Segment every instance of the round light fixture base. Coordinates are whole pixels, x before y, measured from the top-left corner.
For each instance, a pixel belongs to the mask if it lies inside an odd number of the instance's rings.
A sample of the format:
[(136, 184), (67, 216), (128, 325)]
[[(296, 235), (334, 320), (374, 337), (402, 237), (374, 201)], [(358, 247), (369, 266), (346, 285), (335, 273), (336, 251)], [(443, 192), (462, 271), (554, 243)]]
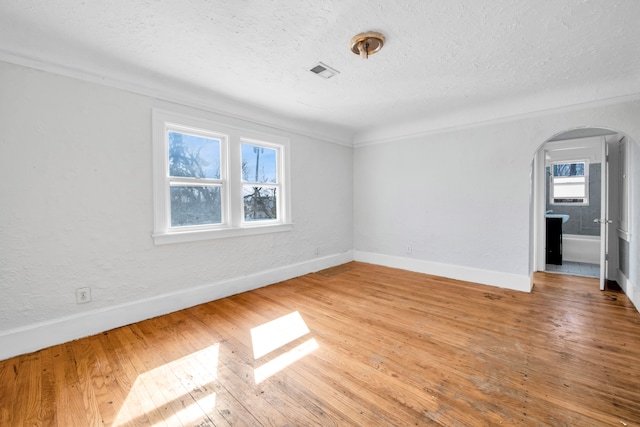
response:
[(362, 59), (367, 59), (369, 55), (374, 54), (381, 50), (385, 42), (385, 36), (378, 32), (366, 32), (355, 35), (351, 40), (350, 45), (351, 51), (355, 54), (359, 55)]

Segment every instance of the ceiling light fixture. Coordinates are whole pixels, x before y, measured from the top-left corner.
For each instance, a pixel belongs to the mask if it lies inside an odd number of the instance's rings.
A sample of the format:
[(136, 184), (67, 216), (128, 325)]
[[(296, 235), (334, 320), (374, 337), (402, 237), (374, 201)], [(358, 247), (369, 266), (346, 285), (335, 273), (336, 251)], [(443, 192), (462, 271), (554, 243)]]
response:
[(351, 51), (355, 54), (359, 55), (362, 59), (367, 59), (369, 55), (377, 53), (383, 46), (385, 41), (385, 37), (383, 34), (376, 32), (366, 32), (355, 35), (350, 42)]

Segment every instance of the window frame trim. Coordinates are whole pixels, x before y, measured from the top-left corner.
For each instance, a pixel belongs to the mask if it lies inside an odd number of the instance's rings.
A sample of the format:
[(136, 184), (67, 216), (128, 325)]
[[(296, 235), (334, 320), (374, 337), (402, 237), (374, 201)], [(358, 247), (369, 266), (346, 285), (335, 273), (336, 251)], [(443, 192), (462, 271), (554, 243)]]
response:
[(247, 185), (270, 187), (275, 187), (279, 190), (279, 194), (276, 199), (276, 212), (277, 218), (274, 220), (263, 220), (254, 222), (246, 221), (244, 213), (244, 197), (240, 197), (239, 203), (241, 227), (247, 228), (272, 225), (277, 225), (282, 222), (281, 217), (286, 216), (284, 210), (284, 206), (287, 206), (287, 196), (283, 190), (287, 188), (283, 183), (285, 179), (284, 167), (285, 147), (281, 144), (271, 142), (253, 138), (241, 137), (238, 144), (238, 148), (240, 157), (240, 166), (242, 163), (242, 152), (241, 150), (242, 144), (246, 144), (261, 147), (272, 149), (276, 151), (276, 171), (277, 183), (271, 183), (267, 182), (261, 183), (257, 183), (243, 180), (241, 170), (240, 173), (240, 183), (239, 190), (240, 194), (244, 194), (243, 189)]
[[(166, 191), (165, 195), (166, 199), (166, 207), (165, 211), (167, 232), (174, 233), (186, 231), (196, 231), (225, 228), (228, 221), (228, 209), (225, 208), (228, 203), (229, 193), (227, 155), (229, 144), (229, 135), (208, 130), (165, 121), (163, 133), (164, 139), (164, 150), (165, 156), (163, 157)], [(169, 149), (169, 132), (174, 132), (212, 139), (220, 140), (220, 164), (219, 166), (220, 178), (175, 177), (170, 174), (168, 159), (166, 155)], [(170, 190), (172, 186), (216, 187), (220, 187), (221, 217), (221, 222), (218, 224), (203, 224), (183, 226), (171, 226), (171, 217)]]
[[(550, 183), (549, 200), (550, 205), (561, 206), (589, 206), (590, 200), (589, 193), (590, 163), (591, 163), (589, 159), (577, 159), (575, 160), (558, 160), (550, 163), (550, 175), (551, 179)], [(559, 164), (577, 164), (580, 163), (584, 163), (584, 176), (583, 174), (585, 189), (585, 197), (581, 197), (582, 202), (555, 202), (555, 185), (554, 165)], [(558, 184), (561, 186), (564, 184)]]
[[(152, 112), (153, 205), (154, 213), (154, 223), (152, 237), (155, 245), (263, 234), (289, 231), (293, 229), (290, 192), (291, 188), (289, 176), (290, 166), (289, 160), (290, 138), (217, 122), (195, 115), (187, 115), (153, 107)], [(222, 223), (218, 224), (170, 227), (170, 179), (168, 165), (168, 129), (194, 131), (221, 140), (220, 174), (221, 188), (221, 199)], [(277, 220), (246, 224), (242, 219), (243, 209), (241, 159), (241, 146), (242, 142), (253, 143), (278, 150), (279, 159), (278, 168), (282, 198), (279, 203)]]

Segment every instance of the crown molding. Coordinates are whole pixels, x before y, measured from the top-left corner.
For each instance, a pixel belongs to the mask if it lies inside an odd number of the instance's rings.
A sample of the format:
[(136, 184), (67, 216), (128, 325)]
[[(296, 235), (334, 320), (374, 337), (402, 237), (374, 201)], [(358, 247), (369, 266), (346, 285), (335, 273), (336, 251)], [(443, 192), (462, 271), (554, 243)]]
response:
[(165, 82), (161, 82), (157, 79), (143, 79), (134, 75), (128, 75), (126, 79), (113, 77), (107, 73), (101, 73), (64, 64), (39, 59), (26, 55), (0, 49), (0, 60), (9, 63), (87, 82), (110, 87), (157, 99), (203, 110), (225, 117), (250, 122), (268, 128), (300, 135), (347, 147), (352, 147), (352, 132), (338, 127), (321, 123), (307, 122), (275, 114), (266, 110), (236, 101), (216, 93), (197, 91), (191, 88)]
[(569, 112), (640, 100), (640, 92), (630, 94), (610, 97), (597, 100), (581, 102), (529, 111), (515, 114), (496, 114), (492, 117), (479, 120), (471, 118), (483, 115), (477, 110), (464, 110), (455, 115), (445, 116), (427, 120), (410, 122), (397, 126), (382, 127), (368, 132), (354, 135), (353, 142), (353, 148), (397, 142), (403, 140), (456, 131), (510, 122), (549, 115)]
[[(5, 62), (87, 82), (106, 86), (209, 112), (224, 117), (250, 122), (264, 127), (308, 137), (350, 148), (356, 148), (379, 144), (391, 143), (408, 139), (461, 130), (510, 122), (518, 120), (599, 107), (614, 104), (640, 100), (640, 91), (635, 93), (605, 97), (595, 100), (577, 101), (561, 105), (546, 107), (539, 101), (513, 99), (508, 103), (489, 105), (472, 109), (462, 109), (452, 114), (371, 129), (355, 133), (347, 129), (322, 123), (299, 120), (273, 113), (267, 110), (234, 100), (213, 92), (204, 92), (185, 85), (171, 84), (154, 79), (144, 79), (131, 74), (124, 78), (117, 78), (110, 75), (47, 60), (43, 60), (23, 54), (0, 49), (0, 60)], [(517, 105), (532, 105), (537, 105), (538, 108), (513, 114), (517, 109)]]

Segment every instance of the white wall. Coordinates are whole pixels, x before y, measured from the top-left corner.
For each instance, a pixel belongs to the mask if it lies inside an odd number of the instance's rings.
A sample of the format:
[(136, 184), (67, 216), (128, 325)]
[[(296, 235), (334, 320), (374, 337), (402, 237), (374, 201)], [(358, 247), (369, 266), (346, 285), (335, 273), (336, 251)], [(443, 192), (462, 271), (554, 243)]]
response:
[[(529, 166), (533, 153), (516, 139), (501, 138), (491, 126), (401, 140), (390, 143), (362, 147), (355, 150), (354, 173), (354, 240), (357, 259), (367, 260), (370, 253), (410, 258), (416, 266), (413, 270), (469, 280), (486, 272), (505, 273), (494, 282), (494, 277), (489, 278), (491, 283), (524, 290), (528, 285), (528, 262), (521, 264), (512, 260), (528, 260), (528, 222)], [(446, 267), (453, 266), (464, 275), (457, 276)], [(431, 263), (421, 270), (419, 261)], [(413, 248), (410, 255), (405, 252), (408, 245)]]
[[(352, 260), (352, 149), (313, 138), (211, 114), (210, 119), (288, 137), (291, 141), (291, 167), (293, 231), (272, 234), (158, 246), (153, 245), (151, 108), (158, 107), (187, 113), (194, 110), (132, 93), (0, 62), (0, 237), (0, 359), (195, 304)], [(75, 288), (90, 286), (93, 302), (76, 305)]]
[[(356, 259), (516, 289), (529, 290), (530, 168), (533, 155), (544, 141), (561, 131), (582, 126), (611, 127), (640, 142), (640, 101), (615, 103), (577, 110), (556, 111), (524, 118), (412, 137), (397, 137), (393, 142), (358, 146), (355, 150), (321, 140), (211, 113), (211, 119), (289, 137), (292, 142), (292, 188), (294, 231), (284, 233), (160, 246), (152, 245), (151, 108), (159, 107), (188, 113), (192, 109), (132, 93), (0, 62), (0, 318), (0, 359), (295, 276), (340, 263)], [(640, 190), (634, 187), (629, 283), (624, 283), (636, 306), (640, 306), (640, 214)], [(83, 305), (75, 304), (75, 288), (91, 286), (93, 302)], [(640, 177), (640, 149), (635, 145), (631, 153), (631, 176)]]
[[(640, 102), (632, 101), (575, 109), (565, 109), (482, 125), (408, 137), (399, 137), (390, 142), (365, 144), (357, 147), (354, 154), (354, 246), (356, 259), (367, 260), (429, 273), (528, 291), (530, 274), (529, 261), (530, 239), (530, 166), (534, 155), (544, 141), (564, 130), (587, 126), (612, 128), (624, 132), (636, 141), (640, 141)], [(640, 254), (638, 239), (634, 237), (631, 250), (634, 276), (629, 279), (637, 285)], [(405, 252), (408, 245), (412, 246), (412, 254)], [(640, 167), (636, 156), (636, 176)], [(640, 201), (636, 194), (634, 202), (636, 207)]]
[(634, 303), (634, 304), (640, 311), (640, 191), (638, 188), (640, 181), (640, 145), (637, 143), (639, 139), (634, 138), (636, 142), (630, 145), (629, 149), (630, 163), (630, 169), (629, 173), (630, 177), (631, 193), (630, 202), (631, 206), (630, 225), (629, 260), (629, 277), (624, 278), (625, 282), (623, 285), (625, 292)]

